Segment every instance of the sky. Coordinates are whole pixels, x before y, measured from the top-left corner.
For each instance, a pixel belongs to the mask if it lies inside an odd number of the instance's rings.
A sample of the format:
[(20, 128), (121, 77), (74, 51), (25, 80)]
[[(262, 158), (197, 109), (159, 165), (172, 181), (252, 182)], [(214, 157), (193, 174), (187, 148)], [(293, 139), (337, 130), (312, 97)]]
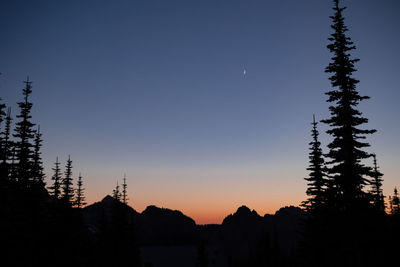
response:
[[(33, 82), (33, 122), (39, 124), (43, 133), (43, 157), (48, 184), (52, 173), (51, 169), (57, 156), (64, 167), (69, 154), (73, 162), (74, 177), (82, 173), (88, 204), (99, 201), (113, 190), (117, 182), (121, 183), (125, 172), (127, 179), (129, 204), (140, 212), (150, 205), (180, 210), (200, 224), (222, 222), (223, 218), (244, 204), (262, 214), (274, 212), (285, 205), (299, 205), (305, 198), (307, 169), (312, 115), (319, 119), (329, 118), (327, 98), (324, 93), (330, 89), (330, 83), (324, 70), (332, 57), (326, 47), (331, 30), (332, 0), (206, 0), (202, 1), (188, 0), (50, 1), (2, 0), (0, 11), (0, 97), (17, 112), (16, 102), (21, 100), (21, 93), (27, 74)], [(369, 120), (368, 127), (379, 131), (367, 139), (371, 146), (368, 151), (377, 153), (378, 163), (384, 175), (384, 194), (391, 194), (395, 185), (400, 187), (400, 115), (400, 67), (399, 61), (400, 33), (400, 2), (396, 0), (354, 0), (343, 2), (348, 7), (344, 13), (350, 36), (357, 46), (353, 55), (361, 59), (353, 76), (361, 81), (357, 87), (361, 95), (372, 97), (357, 106)], [(331, 138), (326, 133), (327, 125), (319, 124), (324, 153)]]

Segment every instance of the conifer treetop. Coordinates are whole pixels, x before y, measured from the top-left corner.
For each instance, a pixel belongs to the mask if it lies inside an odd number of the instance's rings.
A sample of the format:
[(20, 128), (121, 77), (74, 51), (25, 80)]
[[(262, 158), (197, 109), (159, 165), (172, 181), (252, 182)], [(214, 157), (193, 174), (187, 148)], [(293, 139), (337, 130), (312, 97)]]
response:
[(346, 36), (347, 28), (344, 22), (342, 12), (345, 8), (339, 7), (339, 0), (334, 0), (335, 5), (334, 8), (335, 14), (331, 16), (333, 23), (331, 27), (334, 31), (328, 39), (330, 43), (327, 47), (333, 55), (331, 61), (324, 71), (331, 74), (330, 79), (333, 89), (327, 93), (331, 117), (322, 121), (331, 127), (327, 131), (333, 138), (332, 142), (328, 145), (329, 151), (327, 156), (330, 160), (327, 162), (329, 166), (328, 171), (332, 176), (337, 191), (336, 195), (340, 197), (345, 206), (353, 205), (356, 199), (365, 198), (366, 194), (362, 191), (364, 187), (370, 183), (368, 177), (372, 177), (372, 168), (364, 164), (362, 160), (372, 156), (367, 152), (363, 150), (371, 145), (363, 141), (366, 137), (365, 135), (374, 133), (377, 130), (367, 130), (360, 127), (368, 122), (367, 118), (362, 117), (362, 113), (356, 109), (358, 104), (363, 100), (368, 99), (368, 96), (360, 96), (356, 89), (356, 85), (359, 81), (351, 76), (356, 70), (354, 64), (360, 59), (352, 58), (350, 53), (355, 47), (350, 37)]
[(315, 119), (315, 115), (313, 115), (312, 128), (311, 132), (312, 140), (309, 144), (310, 145), (309, 162), (310, 164), (308, 168), (307, 168), (310, 172), (308, 177), (304, 178), (307, 182), (308, 187), (306, 193), (310, 197), (301, 204), (307, 210), (311, 212), (318, 212), (322, 207), (325, 201), (324, 202), (325, 183), (324, 162), (322, 150), (320, 147), (321, 144), (318, 139), (319, 133), (317, 129), (317, 123)]
[(23, 89), (23, 94), (24, 98), (22, 102), (17, 102), (20, 109), (20, 114), (16, 116), (19, 120), (16, 124), (14, 136), (17, 139), (15, 143), (16, 154), (15, 156), (18, 164), (17, 168), (16, 173), (18, 180), (23, 187), (27, 185), (30, 180), (32, 180), (32, 170), (33, 152), (32, 150), (33, 146), (32, 142), (34, 137), (35, 130), (32, 128), (36, 125), (29, 120), (32, 118), (31, 113), (32, 104), (29, 100), (29, 97), (32, 92), (32, 82), (30, 81), (28, 76), (26, 81), (24, 81), (25, 85)]
[(72, 179), (73, 181), (72, 174), (72, 161), (69, 155), (67, 162), (65, 171), (65, 175), (62, 181), (62, 198), (65, 202), (70, 204), (71, 206), (73, 203), (74, 191), (73, 186)]

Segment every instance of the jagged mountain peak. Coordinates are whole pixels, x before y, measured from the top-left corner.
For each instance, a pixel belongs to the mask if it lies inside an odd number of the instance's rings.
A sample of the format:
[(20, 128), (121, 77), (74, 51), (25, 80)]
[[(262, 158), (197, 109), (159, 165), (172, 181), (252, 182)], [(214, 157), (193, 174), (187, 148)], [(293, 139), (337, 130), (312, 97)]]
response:
[(244, 223), (257, 221), (261, 220), (262, 217), (254, 210), (250, 210), (247, 206), (243, 205), (239, 207), (235, 213), (229, 215), (224, 219), (222, 224), (240, 223)]

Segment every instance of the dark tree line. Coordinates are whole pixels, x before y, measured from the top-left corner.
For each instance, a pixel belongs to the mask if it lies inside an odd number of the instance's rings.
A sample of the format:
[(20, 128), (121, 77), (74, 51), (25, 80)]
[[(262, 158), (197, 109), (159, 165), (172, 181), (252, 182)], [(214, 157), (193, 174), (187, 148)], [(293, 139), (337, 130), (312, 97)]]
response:
[[(14, 128), (12, 122), (11, 106), (6, 109), (6, 104), (0, 103), (0, 212), (2, 216), (0, 229), (2, 238), (2, 247), (6, 247), (2, 261), (8, 266), (34, 266), (38, 265), (47, 266), (51, 261), (60, 256), (58, 250), (64, 246), (60, 243), (52, 241), (54, 237), (64, 233), (67, 237), (63, 245), (77, 240), (73, 238), (80, 229), (79, 220), (79, 212), (73, 211), (71, 205), (62, 204), (58, 199), (65, 196), (64, 186), (66, 178), (61, 177), (58, 160), (56, 166), (57, 171), (53, 179), (54, 184), (46, 190), (45, 178), (41, 150), (43, 141), (40, 126), (33, 123), (31, 112), (33, 104), (30, 100), (32, 92), (32, 83), (27, 77), (22, 93), (23, 97), (22, 101), (18, 102), (19, 112), (16, 117)], [(71, 193), (72, 188), (67, 192)], [(71, 257), (71, 262), (75, 261)]]
[[(6, 105), (1, 102), (0, 106), (0, 162), (1, 168), (0, 172), (1, 184), (6, 187), (15, 187), (24, 190), (31, 188), (45, 192), (45, 175), (41, 156), (42, 136), (39, 125), (35, 128), (36, 124), (32, 122), (31, 110), (33, 105), (29, 99), (32, 92), (32, 84), (28, 76), (23, 89), (23, 101), (17, 103), (21, 112), (16, 116), (18, 120), (12, 134), (12, 126), (11, 107), (9, 107), (5, 113)], [(49, 189), (48, 193), (56, 199), (61, 199), (72, 206), (78, 204), (81, 208), (84, 198), (83, 193), (84, 191), (82, 178), (80, 175), (76, 191), (73, 187), (72, 166), (72, 159), (68, 158), (65, 172), (63, 178), (61, 174), (60, 165), (57, 157), (54, 170), (54, 174), (51, 179), (53, 184), (47, 188)], [(78, 202), (74, 199), (75, 191)], [(5, 124), (3, 128), (3, 121)]]
[[(82, 174), (80, 174), (74, 187), (72, 160), (69, 156), (63, 173), (58, 157), (52, 169), (51, 185), (46, 187), (41, 151), (42, 143), (42, 133), (39, 126), (32, 122), (31, 110), (33, 105), (30, 101), (30, 96), (32, 92), (32, 83), (28, 78), (22, 91), (24, 99), (18, 103), (19, 110), (14, 129), (12, 124), (13, 120), (10, 107), (6, 106), (0, 99), (0, 212), (1, 216), (0, 225), (0, 231), (2, 250), (2, 265), (11, 266), (109, 266), (113, 259), (106, 251), (110, 249), (125, 251), (132, 249), (134, 242), (132, 231), (133, 227), (128, 227), (124, 208), (115, 214), (121, 218), (107, 224), (107, 229), (94, 234), (89, 231), (85, 225), (82, 209), (86, 204), (85, 200)], [(129, 243), (111, 244), (117, 240), (110, 235), (116, 228), (119, 235), (129, 234)], [(126, 202), (126, 181), (124, 178), (122, 199)], [(113, 266), (124, 266), (127, 262), (123, 259)], [(101, 246), (96, 245), (99, 239), (103, 241)], [(104, 254), (99, 262), (99, 253)]]
[(84, 193), (83, 180), (81, 173), (79, 173), (76, 188), (73, 187), (72, 161), (69, 155), (65, 168), (64, 176), (62, 178), (61, 173), (60, 162), (58, 161), (58, 157), (56, 157), (56, 162), (54, 163), (53, 174), (51, 178), (52, 185), (48, 187), (48, 191), (50, 196), (55, 200), (59, 200), (72, 207), (82, 208), (86, 205)]

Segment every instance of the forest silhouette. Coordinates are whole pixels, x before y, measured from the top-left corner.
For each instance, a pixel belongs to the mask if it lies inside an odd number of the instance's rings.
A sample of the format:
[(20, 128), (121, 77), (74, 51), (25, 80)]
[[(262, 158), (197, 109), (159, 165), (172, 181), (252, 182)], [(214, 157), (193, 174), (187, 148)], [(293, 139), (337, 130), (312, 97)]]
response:
[[(2, 245), (1, 261), (3, 266), (223, 266), (384, 266), (397, 261), (400, 233), (400, 201), (396, 187), (392, 196), (385, 197), (382, 190), (383, 176), (378, 167), (379, 155), (365, 151), (370, 145), (365, 138), (377, 130), (365, 128), (368, 121), (358, 109), (358, 104), (370, 97), (360, 95), (356, 88), (359, 81), (353, 77), (358, 59), (350, 55), (356, 48), (348, 34), (343, 15), (345, 8), (340, 6), (339, 0), (334, 0), (331, 33), (327, 47), (333, 57), (324, 71), (330, 75), (331, 90), (326, 93), (331, 117), (319, 121), (312, 115), (309, 155), (306, 198), (299, 207), (283, 207), (273, 215), (262, 216), (244, 206), (225, 218), (221, 225), (199, 225), (181, 212), (152, 206), (139, 213), (129, 206), (127, 195), (128, 187), (126, 178), (100, 201), (88, 206), (85, 200), (84, 178), (80, 173), (75, 182), (73, 171), (73, 160), (69, 156), (64, 168), (56, 157), (52, 170), (53, 174), (46, 184), (41, 154), (42, 138), (41, 127), (33, 122), (31, 112), (33, 104), (30, 100), (33, 84), (29, 77), (25, 80), (18, 112), (14, 119), (11, 108), (0, 102), (0, 233)], [(322, 151), (318, 128), (320, 122), (329, 128), (326, 133), (332, 138), (326, 155)]]

